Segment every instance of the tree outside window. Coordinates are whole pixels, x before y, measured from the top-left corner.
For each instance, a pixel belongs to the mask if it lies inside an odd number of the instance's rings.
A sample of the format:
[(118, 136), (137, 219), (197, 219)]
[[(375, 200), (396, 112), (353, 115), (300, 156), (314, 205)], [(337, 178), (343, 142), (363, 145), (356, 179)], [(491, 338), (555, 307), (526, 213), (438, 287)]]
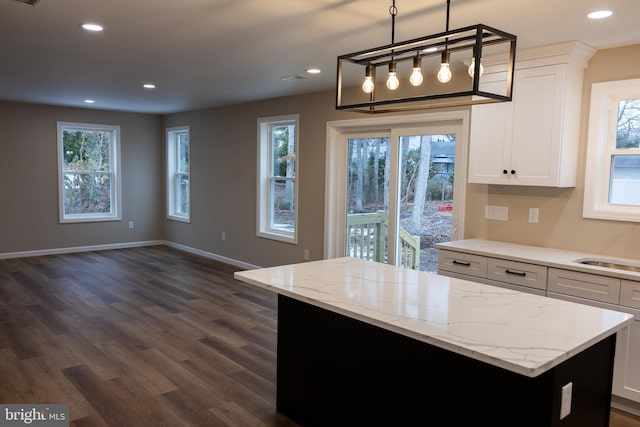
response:
[(596, 83), (592, 84), (592, 93), (589, 123), (589, 134), (585, 180), (585, 189), (583, 217), (640, 222), (640, 78), (618, 81)]
[(114, 126), (65, 123), (59, 122), (58, 128), (59, 179), (60, 189), (60, 222), (112, 220), (120, 219), (119, 207), (118, 166), (118, 158), (117, 154), (119, 134), (119, 127)]
[(640, 147), (640, 98), (623, 99), (618, 102), (615, 147), (611, 159), (612, 163), (611, 168), (609, 203), (623, 205), (640, 206), (640, 155), (638, 151)]
[(297, 218), (296, 211), (297, 192), (296, 174), (297, 160), (296, 156), (297, 138), (297, 116), (258, 119), (259, 139), (258, 143), (259, 149), (258, 236), (291, 242), (295, 242)]
[(169, 219), (185, 222), (190, 222), (190, 204), (191, 200), (190, 183), (190, 128), (186, 126), (167, 128), (167, 215)]

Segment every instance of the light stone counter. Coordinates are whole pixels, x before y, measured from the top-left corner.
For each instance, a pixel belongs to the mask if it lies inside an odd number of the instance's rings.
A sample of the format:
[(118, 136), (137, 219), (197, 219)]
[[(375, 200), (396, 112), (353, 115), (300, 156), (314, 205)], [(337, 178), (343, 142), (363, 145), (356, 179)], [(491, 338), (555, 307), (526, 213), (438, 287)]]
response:
[(582, 264), (576, 261), (584, 259), (595, 259), (617, 263), (621, 262), (630, 265), (640, 267), (640, 260), (636, 259), (613, 257), (589, 253), (525, 245), (480, 239), (467, 239), (435, 244), (437, 248), (455, 251), (460, 251), (477, 255), (491, 257), (497, 257), (502, 259), (535, 264), (552, 267), (631, 280), (640, 281), (640, 272), (614, 269)]
[(632, 315), (437, 275), (353, 258), (338, 258), (327, 260), (238, 272), (235, 272), (236, 279), (424, 342), (499, 367), (530, 377), (536, 377), (630, 324), (633, 319)]

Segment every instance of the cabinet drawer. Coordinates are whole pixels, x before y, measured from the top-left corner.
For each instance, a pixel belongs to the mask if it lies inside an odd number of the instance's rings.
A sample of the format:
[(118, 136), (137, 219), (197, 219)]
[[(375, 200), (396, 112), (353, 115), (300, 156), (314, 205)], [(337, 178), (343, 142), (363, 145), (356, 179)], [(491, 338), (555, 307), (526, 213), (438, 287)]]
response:
[(438, 269), (477, 277), (486, 278), (487, 276), (487, 259), (486, 257), (440, 249), (438, 255)]
[(621, 284), (620, 295), (620, 305), (622, 306), (640, 309), (640, 282), (631, 281), (627, 280), (622, 280)]
[(572, 271), (549, 268), (548, 292), (553, 292), (614, 304), (618, 304), (620, 299), (620, 279)]
[(546, 290), (547, 282), (547, 267), (525, 263), (492, 258), (488, 258), (488, 278), (502, 282), (538, 289)]

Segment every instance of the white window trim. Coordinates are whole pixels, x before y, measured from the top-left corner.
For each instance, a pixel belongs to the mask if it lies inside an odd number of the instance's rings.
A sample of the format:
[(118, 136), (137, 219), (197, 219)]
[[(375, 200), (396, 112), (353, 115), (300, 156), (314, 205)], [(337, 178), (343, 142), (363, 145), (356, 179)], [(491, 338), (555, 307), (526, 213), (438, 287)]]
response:
[[(166, 178), (167, 218), (171, 220), (188, 223), (191, 223), (191, 178), (190, 174), (191, 170), (191, 143), (190, 126), (178, 126), (176, 127), (170, 127), (166, 129), (166, 142), (167, 166), (166, 170), (167, 174)], [(177, 133), (189, 132), (189, 173), (187, 174), (189, 178), (189, 213), (185, 215), (177, 212), (176, 205), (176, 200), (177, 189), (175, 185), (174, 178), (177, 173), (177, 159), (178, 155), (177, 138)]]
[[(640, 79), (631, 79), (627, 80), (596, 83), (592, 84), (591, 94), (589, 124), (583, 209), (583, 217), (590, 218), (623, 221), (640, 222), (640, 206), (616, 205), (610, 204), (608, 199), (610, 174), (611, 156), (613, 152), (611, 141), (616, 139), (617, 120), (616, 120), (618, 100), (640, 97)], [(624, 154), (633, 154), (640, 155), (640, 149), (625, 149)]]
[[(299, 202), (298, 193), (299, 185), (298, 181), (300, 162), (299, 151), (299, 114), (259, 118), (257, 121), (257, 146), (258, 151), (257, 174), (257, 231), (256, 236), (293, 244), (297, 244)], [(295, 178), (285, 178), (295, 180), (294, 202), (295, 200), (294, 219), (294, 229), (293, 233), (281, 232), (276, 231), (269, 228), (269, 216), (271, 204), (269, 186), (268, 188), (270, 175), (269, 164), (271, 153), (270, 126), (286, 123), (295, 121), (295, 139), (296, 169)]]
[[(59, 219), (60, 223), (94, 222), (111, 221), (118, 221), (122, 219), (121, 210), (120, 148), (120, 126), (114, 125), (89, 124), (85, 123), (64, 122), (58, 121), (57, 126), (58, 191), (59, 197)], [(65, 214), (64, 203), (65, 198), (64, 185), (64, 151), (63, 130), (67, 128), (92, 131), (109, 131), (113, 133), (113, 139), (110, 143), (110, 161), (113, 177), (112, 183), (111, 206), (111, 213), (68, 214)]]
[(464, 219), (467, 179), (467, 159), (469, 135), (469, 111), (464, 109), (459, 111), (428, 113), (336, 121), (327, 123), (327, 137), (325, 163), (325, 193), (324, 252), (322, 256), (326, 259), (345, 256), (346, 198), (347, 146), (344, 142), (346, 134), (352, 132), (369, 131), (377, 129), (384, 129), (395, 126), (417, 126), (445, 121), (462, 121), (462, 133), (456, 142), (456, 156), (455, 181), (461, 184), (454, 187), (454, 203), (456, 207), (452, 225), (452, 240), (463, 238), (464, 234)]

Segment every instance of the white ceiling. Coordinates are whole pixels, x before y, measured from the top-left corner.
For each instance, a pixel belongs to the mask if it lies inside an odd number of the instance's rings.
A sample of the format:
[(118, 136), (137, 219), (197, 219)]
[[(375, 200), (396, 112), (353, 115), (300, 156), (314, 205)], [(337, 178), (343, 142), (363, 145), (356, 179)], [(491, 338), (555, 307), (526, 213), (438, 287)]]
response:
[[(390, 0), (40, 0), (35, 7), (9, 0), (0, 0), (0, 100), (4, 100), (152, 113), (168, 113), (335, 88), (336, 56), (391, 43)], [(640, 43), (640, 0), (451, 0), (450, 29), (481, 23), (518, 35), (518, 49), (574, 40), (578, 40), (598, 49)], [(396, 42), (445, 31), (446, 0), (397, 0)], [(612, 9), (615, 15), (604, 21), (589, 21), (584, 15), (596, 9)], [(102, 33), (87, 33), (79, 25), (86, 22), (96, 22), (106, 27)], [(323, 73), (302, 79), (281, 80), (285, 76), (305, 75), (308, 67), (320, 67)], [(156, 90), (142, 89), (144, 81), (157, 84)], [(88, 97), (97, 101), (89, 107), (82, 101)]]

